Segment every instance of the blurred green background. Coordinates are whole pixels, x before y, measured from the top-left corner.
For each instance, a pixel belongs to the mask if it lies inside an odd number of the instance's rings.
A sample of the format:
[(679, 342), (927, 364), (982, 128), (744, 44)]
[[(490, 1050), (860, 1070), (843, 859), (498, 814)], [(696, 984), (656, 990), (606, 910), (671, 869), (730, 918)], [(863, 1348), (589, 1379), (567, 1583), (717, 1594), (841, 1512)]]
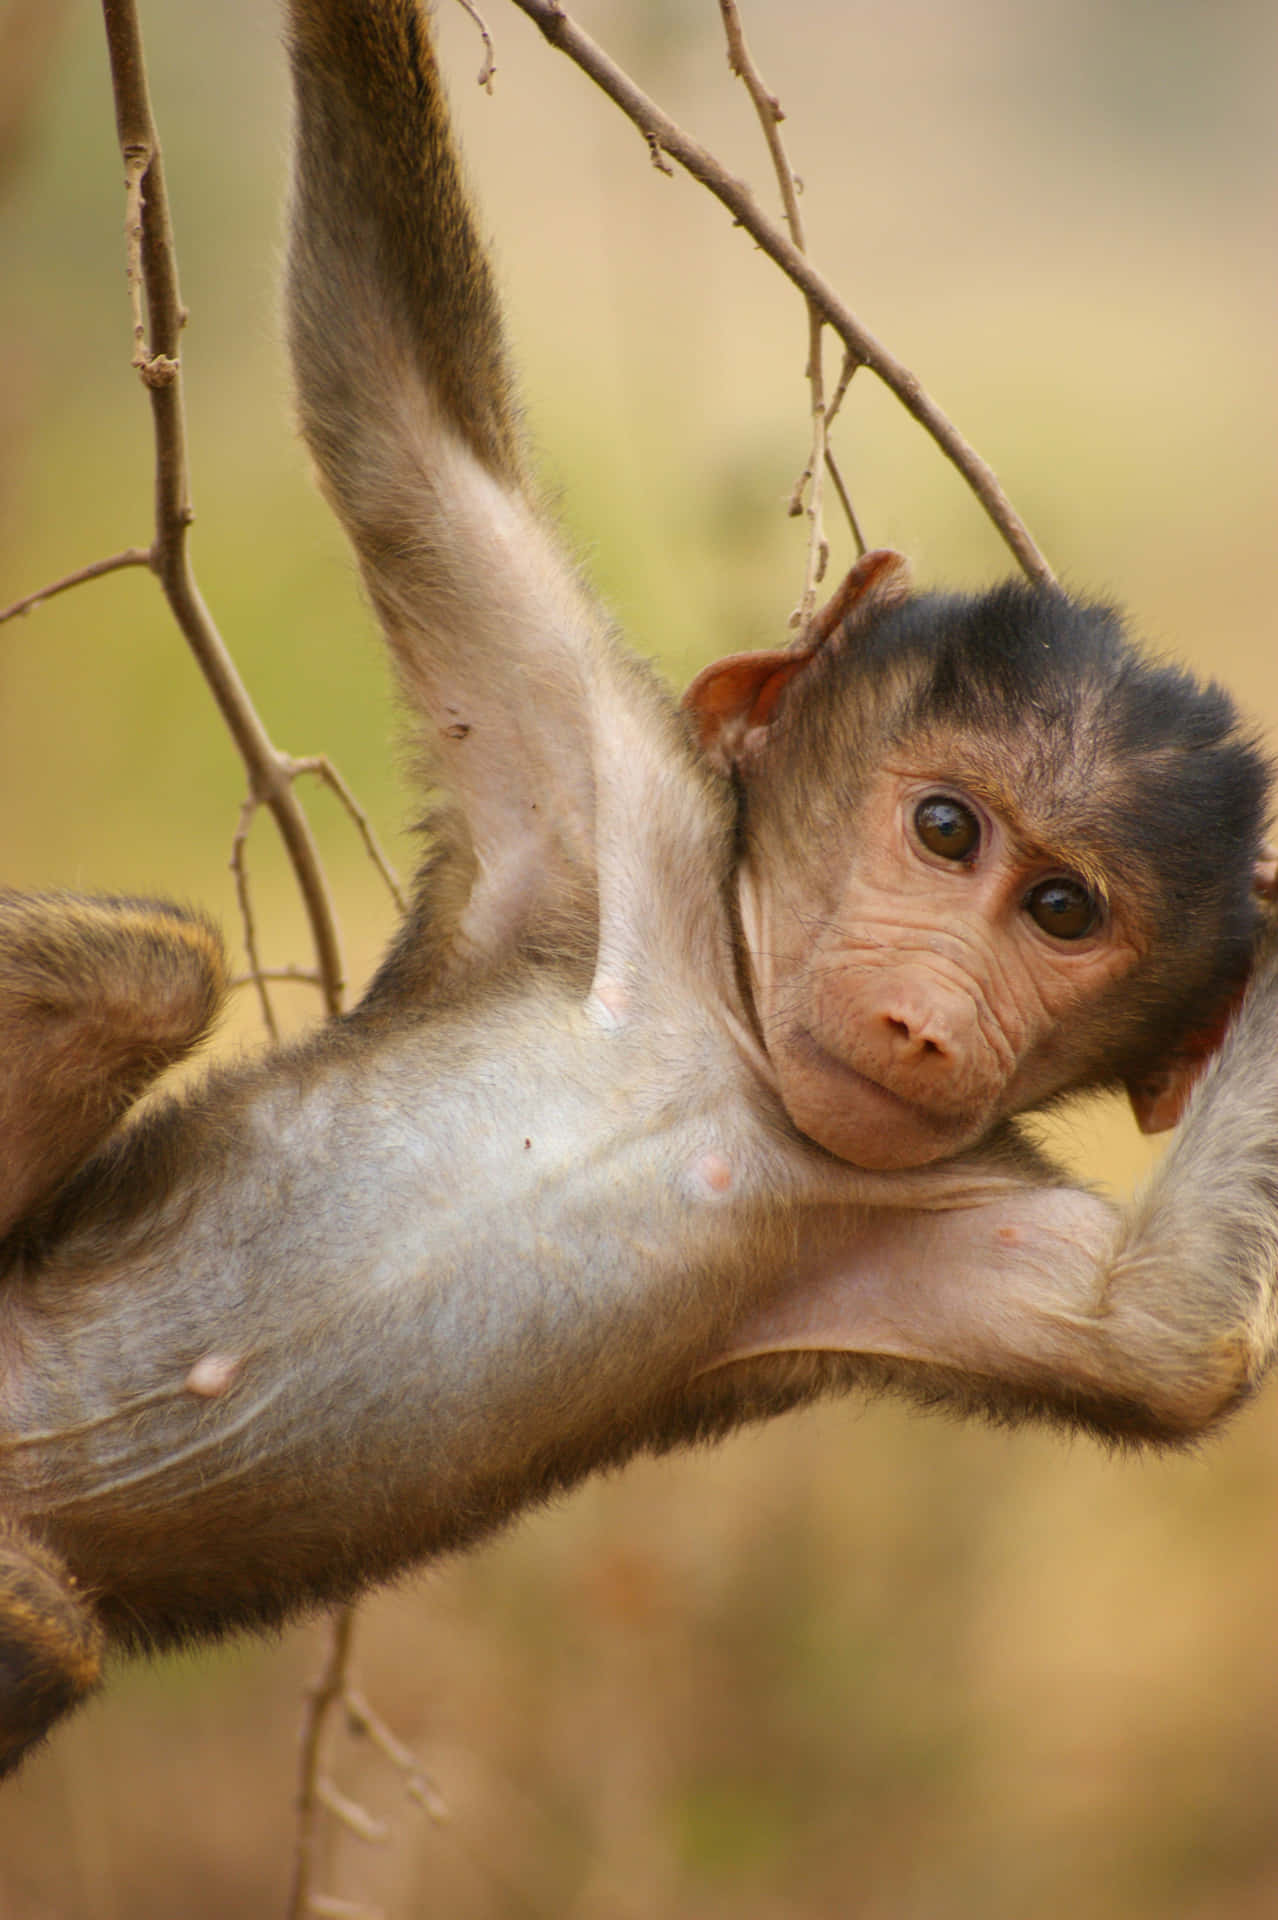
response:
[[(367, 1748), (342, 1751), (339, 1779), (393, 1829), (378, 1849), (342, 1835), (324, 1885), (398, 1919), (961, 1920), (1245, 1920), (1278, 1912), (1278, 1398), (1272, 1390), (1224, 1436), (1195, 1456), (1160, 1462), (916, 1418), (891, 1405), (831, 1405), (701, 1455), (633, 1468), (524, 1523), (496, 1546), (372, 1601), (361, 1634), (362, 1675), (371, 1699), (432, 1772), (452, 1818), (433, 1826)], [(815, 259), (988, 457), (1065, 578), (1124, 600), (1153, 644), (1228, 680), (1265, 730), (1278, 702), (1273, 644), (1275, 88), (1278, 18), (1268, 1), (749, 0), (745, 24), (786, 121)], [(783, 507), (806, 452), (805, 321), (796, 297), (700, 189), (657, 174), (632, 129), (511, 10), (487, 0), (500, 69), (492, 101), (473, 86), (481, 50), (460, 9), (441, 20), (472, 169), (498, 249), (534, 427), (573, 536), (632, 637), (680, 682), (709, 654), (777, 638), (799, 591), (803, 533)], [(275, 307), (286, 112), (273, 9), (264, 0), (145, 0), (143, 14), (191, 322), (184, 352), (201, 584), (277, 741), (335, 758), (406, 865), (408, 815), (376, 642), (291, 428)], [(300, 1694), (323, 1645), (316, 1625), (283, 1640), (126, 1673), (0, 1796), (0, 1920), (276, 1914), (287, 1889)], [(150, 422), (129, 362), (119, 169), (97, 9), (71, 0), (19, 155), (0, 179), (0, 605), (84, 562), (149, 537)], [(235, 926), (226, 858), (243, 787), (233, 753), (147, 575), (93, 584), (0, 631), (4, 883), (146, 888), (208, 902)], [(939, 454), (862, 375), (837, 438), (871, 540), (909, 551), (923, 581), (984, 582), (1007, 569), (1001, 550)], [(713, 0), (583, 0), (578, 15), (672, 112), (774, 201), (749, 105), (727, 74)], [(357, 983), (390, 927), (390, 907), (334, 805), (312, 801)], [(1144, 1162), (1125, 1117), (1093, 1105), (1053, 1131), (1080, 1167), (1121, 1187)], [(307, 962), (300, 917), (265, 822), (251, 847), (268, 963)], [(314, 996), (294, 988), (284, 1016), (313, 1019)], [(247, 1005), (227, 1044), (255, 1043)]]

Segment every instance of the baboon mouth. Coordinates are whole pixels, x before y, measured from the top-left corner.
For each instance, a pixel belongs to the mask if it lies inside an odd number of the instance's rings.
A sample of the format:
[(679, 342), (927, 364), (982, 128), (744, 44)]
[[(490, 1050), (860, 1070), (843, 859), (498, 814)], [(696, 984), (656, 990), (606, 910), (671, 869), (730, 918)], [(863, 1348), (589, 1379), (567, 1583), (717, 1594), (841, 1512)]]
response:
[(798, 1049), (808, 1066), (845, 1084), (851, 1101), (880, 1103), (886, 1116), (894, 1114), (901, 1120), (920, 1128), (950, 1135), (970, 1117), (973, 1104), (971, 1100), (945, 1105), (923, 1101), (901, 1091), (826, 1047), (807, 1029), (799, 1028), (795, 1035)]

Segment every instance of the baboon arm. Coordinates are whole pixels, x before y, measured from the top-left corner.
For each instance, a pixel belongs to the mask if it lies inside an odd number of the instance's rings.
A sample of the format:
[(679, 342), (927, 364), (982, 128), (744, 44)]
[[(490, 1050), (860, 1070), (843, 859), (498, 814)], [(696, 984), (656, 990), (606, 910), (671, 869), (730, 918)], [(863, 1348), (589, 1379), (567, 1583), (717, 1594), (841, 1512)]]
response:
[(433, 50), (414, 7), (370, 9), (359, 0), (291, 0), (287, 20), (299, 104), (286, 307), (301, 424), (327, 494), (352, 541), (414, 725), (424, 778), (457, 802), (447, 843), (461, 862), (468, 902), (458, 941), (472, 955), (496, 957), (542, 912), (580, 911), (594, 881), (595, 711), (604, 621), (538, 509), (528, 472), (496, 290), (457, 163)]
[(719, 1366), (760, 1365), (781, 1355), (844, 1355), (846, 1369), (935, 1398), (1011, 1415), (1037, 1408), (1114, 1435), (1171, 1439), (1202, 1431), (1224, 1415), (1256, 1386), (1278, 1345), (1278, 1156), (1278, 986), (1271, 957), (1177, 1137), (1143, 1195), (1124, 1211), (1076, 1187), (1038, 1187), (950, 1210), (878, 1213), (851, 1243), (811, 1249), (783, 1293), (736, 1329)]
[(288, 31), (298, 104), (286, 310), (301, 422), (327, 494), (350, 536), (416, 729), (426, 783), (452, 797), (451, 814), (435, 813), (436, 845), (454, 880), (422, 915), (429, 940), (448, 949), (443, 976), (507, 957), (523, 942), (585, 954), (596, 930), (602, 990), (618, 1006), (662, 952), (684, 950), (688, 917), (669, 877), (692, 866), (701, 895), (722, 885), (717, 865), (727, 829), (719, 792), (693, 754), (689, 728), (649, 671), (615, 645), (608, 620), (571, 563), (532, 480), (496, 287), (451, 137), (448, 109), (423, 13), (409, 3), (370, 7), (362, 0), (288, 0)]
[(1213, 1276), (1188, 1247), (1177, 1262), (1160, 1267), (1139, 1235), (1128, 1239), (1121, 1215), (1086, 1192), (1061, 1188), (945, 1214), (888, 1216), (869, 1227), (851, 1252), (812, 1259), (781, 1298), (738, 1328), (720, 1367), (800, 1355), (845, 1356), (845, 1369), (933, 1400), (1012, 1417), (1033, 1411), (1098, 1428), (1109, 1435), (1170, 1439), (1202, 1432), (1229, 1411), (1258, 1381), (1272, 1349), (1272, 1329), (1256, 1288), (1251, 1298), (1213, 1299)]

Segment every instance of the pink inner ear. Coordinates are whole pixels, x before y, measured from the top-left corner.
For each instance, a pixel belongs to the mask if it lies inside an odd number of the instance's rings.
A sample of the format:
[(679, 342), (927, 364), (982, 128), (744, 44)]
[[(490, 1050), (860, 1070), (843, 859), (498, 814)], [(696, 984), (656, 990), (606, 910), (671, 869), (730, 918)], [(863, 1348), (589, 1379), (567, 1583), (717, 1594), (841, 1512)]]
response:
[[(714, 717), (753, 717), (770, 680), (779, 674), (781, 686), (802, 663), (806, 656), (791, 654), (788, 650), (768, 649), (725, 656), (704, 668), (688, 686), (681, 703), (694, 712)], [(776, 693), (772, 693), (769, 705), (775, 705)]]
[(1177, 1125), (1182, 1116), (1190, 1095), (1206, 1063), (1205, 1057), (1197, 1056), (1179, 1066), (1137, 1085), (1129, 1085), (1127, 1091), (1134, 1117), (1141, 1132), (1149, 1136), (1166, 1131)]
[(1208, 1024), (1192, 1033), (1169, 1060), (1137, 1084), (1128, 1083), (1128, 1095), (1136, 1121), (1142, 1132), (1152, 1134), (1168, 1130), (1180, 1122), (1195, 1086), (1209, 1062), (1219, 1049), (1245, 994), (1245, 985), (1238, 988)]
[(707, 757), (723, 771), (741, 763), (748, 739), (756, 749), (773, 718), (784, 689), (830, 639), (849, 634), (909, 596), (909, 568), (902, 556), (890, 550), (874, 550), (860, 557), (829, 601), (813, 617), (800, 635), (786, 649), (767, 649), (727, 656), (707, 666), (692, 680), (680, 704), (695, 717), (701, 746)]
[(808, 662), (812, 654), (773, 649), (728, 656), (711, 664), (695, 677), (683, 696), (682, 705), (695, 716), (702, 748), (715, 757), (730, 758), (733, 749), (750, 727), (766, 726), (772, 717), (784, 687)]

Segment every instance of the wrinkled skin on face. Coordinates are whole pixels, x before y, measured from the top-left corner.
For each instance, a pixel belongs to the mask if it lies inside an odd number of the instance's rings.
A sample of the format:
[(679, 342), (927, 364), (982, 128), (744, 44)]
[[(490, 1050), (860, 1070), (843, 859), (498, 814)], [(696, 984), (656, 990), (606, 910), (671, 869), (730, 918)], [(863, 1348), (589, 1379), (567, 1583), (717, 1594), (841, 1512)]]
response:
[(787, 1112), (802, 1132), (844, 1160), (874, 1170), (924, 1166), (978, 1140), (1001, 1119), (1037, 1104), (1076, 1079), (1086, 1039), (1071, 1031), (1071, 1014), (1094, 1009), (1142, 958), (1141, 934), (1098, 880), (1072, 872), (1067, 860), (996, 810), (977, 776), (964, 778), (940, 755), (894, 754), (867, 785), (848, 861), (818, 892), (810, 872), (742, 869), (740, 903), (759, 1026)]
[(701, 669), (683, 696), (695, 739), (711, 767), (734, 783), (738, 807), (740, 982), (748, 992), (765, 1075), (800, 1131), (843, 1160), (877, 1172), (925, 1166), (978, 1142), (1008, 1118), (1070, 1091), (1124, 1085), (1143, 1132), (1175, 1126), (1241, 1002), (1273, 874), (1260, 838), (1264, 778), (1227, 695), (1138, 655), (1113, 609), (1009, 582), (983, 596), (912, 595), (903, 558), (880, 549), (862, 555), (828, 603), (786, 647), (729, 655)]

